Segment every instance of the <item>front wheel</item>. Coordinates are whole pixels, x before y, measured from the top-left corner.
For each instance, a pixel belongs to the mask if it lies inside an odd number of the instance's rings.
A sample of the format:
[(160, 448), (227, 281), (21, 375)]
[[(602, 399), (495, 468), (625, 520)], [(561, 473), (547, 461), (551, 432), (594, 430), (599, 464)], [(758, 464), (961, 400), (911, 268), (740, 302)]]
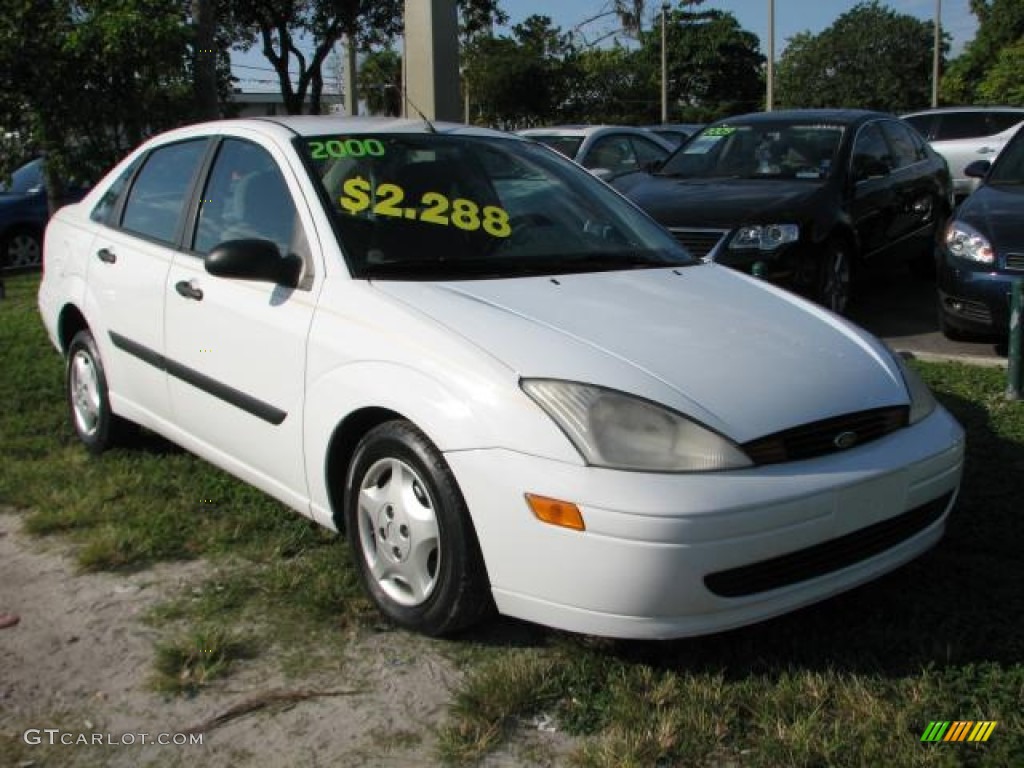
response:
[(66, 380), (67, 400), (71, 422), (77, 436), (90, 453), (98, 454), (126, 439), (131, 430), (131, 424), (113, 413), (110, 405), (107, 381), (101, 357), (91, 332), (86, 329), (75, 334), (69, 347), (66, 364)]
[(846, 312), (850, 297), (852, 277), (852, 257), (849, 248), (841, 242), (833, 240), (827, 244), (820, 264), (817, 294), (816, 298), (820, 304), (840, 315)]
[(430, 635), (449, 634), (477, 622), (491, 607), (489, 586), (479, 547), (463, 497), (451, 472), (437, 448), (408, 421), (387, 421), (368, 432), (358, 444), (347, 476), (345, 498), (345, 522), (352, 552), (361, 581), (382, 613), (400, 626)]

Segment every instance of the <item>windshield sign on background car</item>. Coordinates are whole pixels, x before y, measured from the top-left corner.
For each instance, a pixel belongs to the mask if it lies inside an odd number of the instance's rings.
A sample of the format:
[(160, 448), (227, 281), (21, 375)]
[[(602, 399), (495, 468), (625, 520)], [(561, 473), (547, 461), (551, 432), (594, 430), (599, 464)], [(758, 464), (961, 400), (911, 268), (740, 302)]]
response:
[(542, 146), (521, 140), (427, 134), (361, 134), (350, 136), (327, 135), (297, 140), (328, 200), (350, 268), (357, 277), (396, 279), (466, 279), (672, 266), (694, 262), (665, 231), (588, 174)]
[(668, 160), (660, 172), (664, 175), (686, 178), (753, 178), (821, 180), (827, 178), (832, 171), (843, 131), (843, 126), (827, 124), (785, 124), (751, 125), (729, 124), (709, 127)]

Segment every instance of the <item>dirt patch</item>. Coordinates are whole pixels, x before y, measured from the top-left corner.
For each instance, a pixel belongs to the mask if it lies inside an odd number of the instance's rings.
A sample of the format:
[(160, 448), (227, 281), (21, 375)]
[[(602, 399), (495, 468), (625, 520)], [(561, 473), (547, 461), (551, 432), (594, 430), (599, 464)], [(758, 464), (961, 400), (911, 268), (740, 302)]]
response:
[[(193, 698), (167, 697), (149, 689), (155, 646), (161, 631), (146, 624), (141, 617), (156, 603), (200, 582), (211, 566), (202, 562), (163, 564), (132, 574), (79, 574), (61, 546), (23, 535), (17, 514), (0, 514), (0, 612), (15, 612), (22, 618), (16, 626), (0, 630), (0, 764), (15, 766), (139, 766), (143, 765), (266, 766), (402, 766), (435, 764), (436, 733), (446, 716), (450, 688), (460, 674), (455, 664), (424, 639), (398, 631), (365, 632), (352, 639), (344, 659), (333, 670), (297, 679), (283, 677), (271, 654), (241, 662), (233, 674)], [(489, 766), (558, 765), (568, 746), (563, 735), (525, 729), (517, 742), (486, 761)], [(201, 744), (176, 743), (188, 738), (185, 731), (207, 722)], [(159, 737), (171, 744), (154, 744)]]

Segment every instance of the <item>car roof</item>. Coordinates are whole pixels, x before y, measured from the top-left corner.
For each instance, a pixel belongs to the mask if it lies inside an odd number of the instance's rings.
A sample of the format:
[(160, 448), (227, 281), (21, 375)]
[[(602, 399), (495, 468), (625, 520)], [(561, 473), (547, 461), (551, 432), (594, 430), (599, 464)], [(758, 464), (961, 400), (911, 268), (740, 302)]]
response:
[(953, 106), (939, 107), (920, 110), (903, 114), (902, 117), (908, 117), (955, 113), (970, 111), (971, 112), (986, 112), (1017, 113), (1024, 114), (1024, 107), (998, 106), (977, 106), (966, 105), (962, 106)]
[(193, 124), (157, 135), (152, 138), (160, 141), (243, 130), (267, 134), (274, 134), (286, 139), (298, 136), (312, 136), (328, 134), (352, 135), (366, 133), (407, 133), (486, 136), (509, 138), (516, 138), (513, 134), (497, 130), (441, 121), (431, 123), (421, 118), (414, 119), (386, 117), (332, 115), (309, 115), (275, 116), (228, 119)]
[(772, 123), (794, 121), (806, 121), (810, 120), (846, 124), (852, 124), (866, 121), (870, 119), (885, 118), (895, 119), (894, 115), (878, 111), (858, 109), (790, 109), (767, 112), (756, 112), (733, 116), (717, 121), (721, 123), (743, 122), (748, 123)]
[(541, 127), (521, 130), (515, 133), (522, 136), (558, 135), (565, 136), (586, 136), (605, 131), (616, 131), (650, 135), (650, 131), (646, 128), (631, 126), (604, 124), (596, 125), (561, 125)]

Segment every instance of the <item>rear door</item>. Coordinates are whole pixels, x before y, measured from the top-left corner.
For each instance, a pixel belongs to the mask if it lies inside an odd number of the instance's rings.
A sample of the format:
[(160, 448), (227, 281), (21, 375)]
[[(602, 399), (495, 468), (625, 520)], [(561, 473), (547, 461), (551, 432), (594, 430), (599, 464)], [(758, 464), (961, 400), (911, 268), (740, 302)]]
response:
[(897, 207), (888, 232), (889, 246), (898, 247), (909, 238), (929, 236), (934, 227), (936, 217), (942, 208), (944, 187), (940, 184), (936, 166), (931, 159), (921, 139), (906, 126), (894, 120), (884, 120), (879, 123), (890, 147), (893, 167), (890, 178), (897, 201)]
[(144, 423), (168, 417), (167, 389), (163, 367), (164, 329), (163, 311), (166, 282), (194, 184), (208, 146), (207, 138), (199, 138), (160, 146), (125, 171), (90, 214), (101, 225), (91, 247), (88, 279), (92, 304), (87, 306), (85, 314), (94, 320), (93, 329), (106, 366), (112, 404), (117, 413)]

